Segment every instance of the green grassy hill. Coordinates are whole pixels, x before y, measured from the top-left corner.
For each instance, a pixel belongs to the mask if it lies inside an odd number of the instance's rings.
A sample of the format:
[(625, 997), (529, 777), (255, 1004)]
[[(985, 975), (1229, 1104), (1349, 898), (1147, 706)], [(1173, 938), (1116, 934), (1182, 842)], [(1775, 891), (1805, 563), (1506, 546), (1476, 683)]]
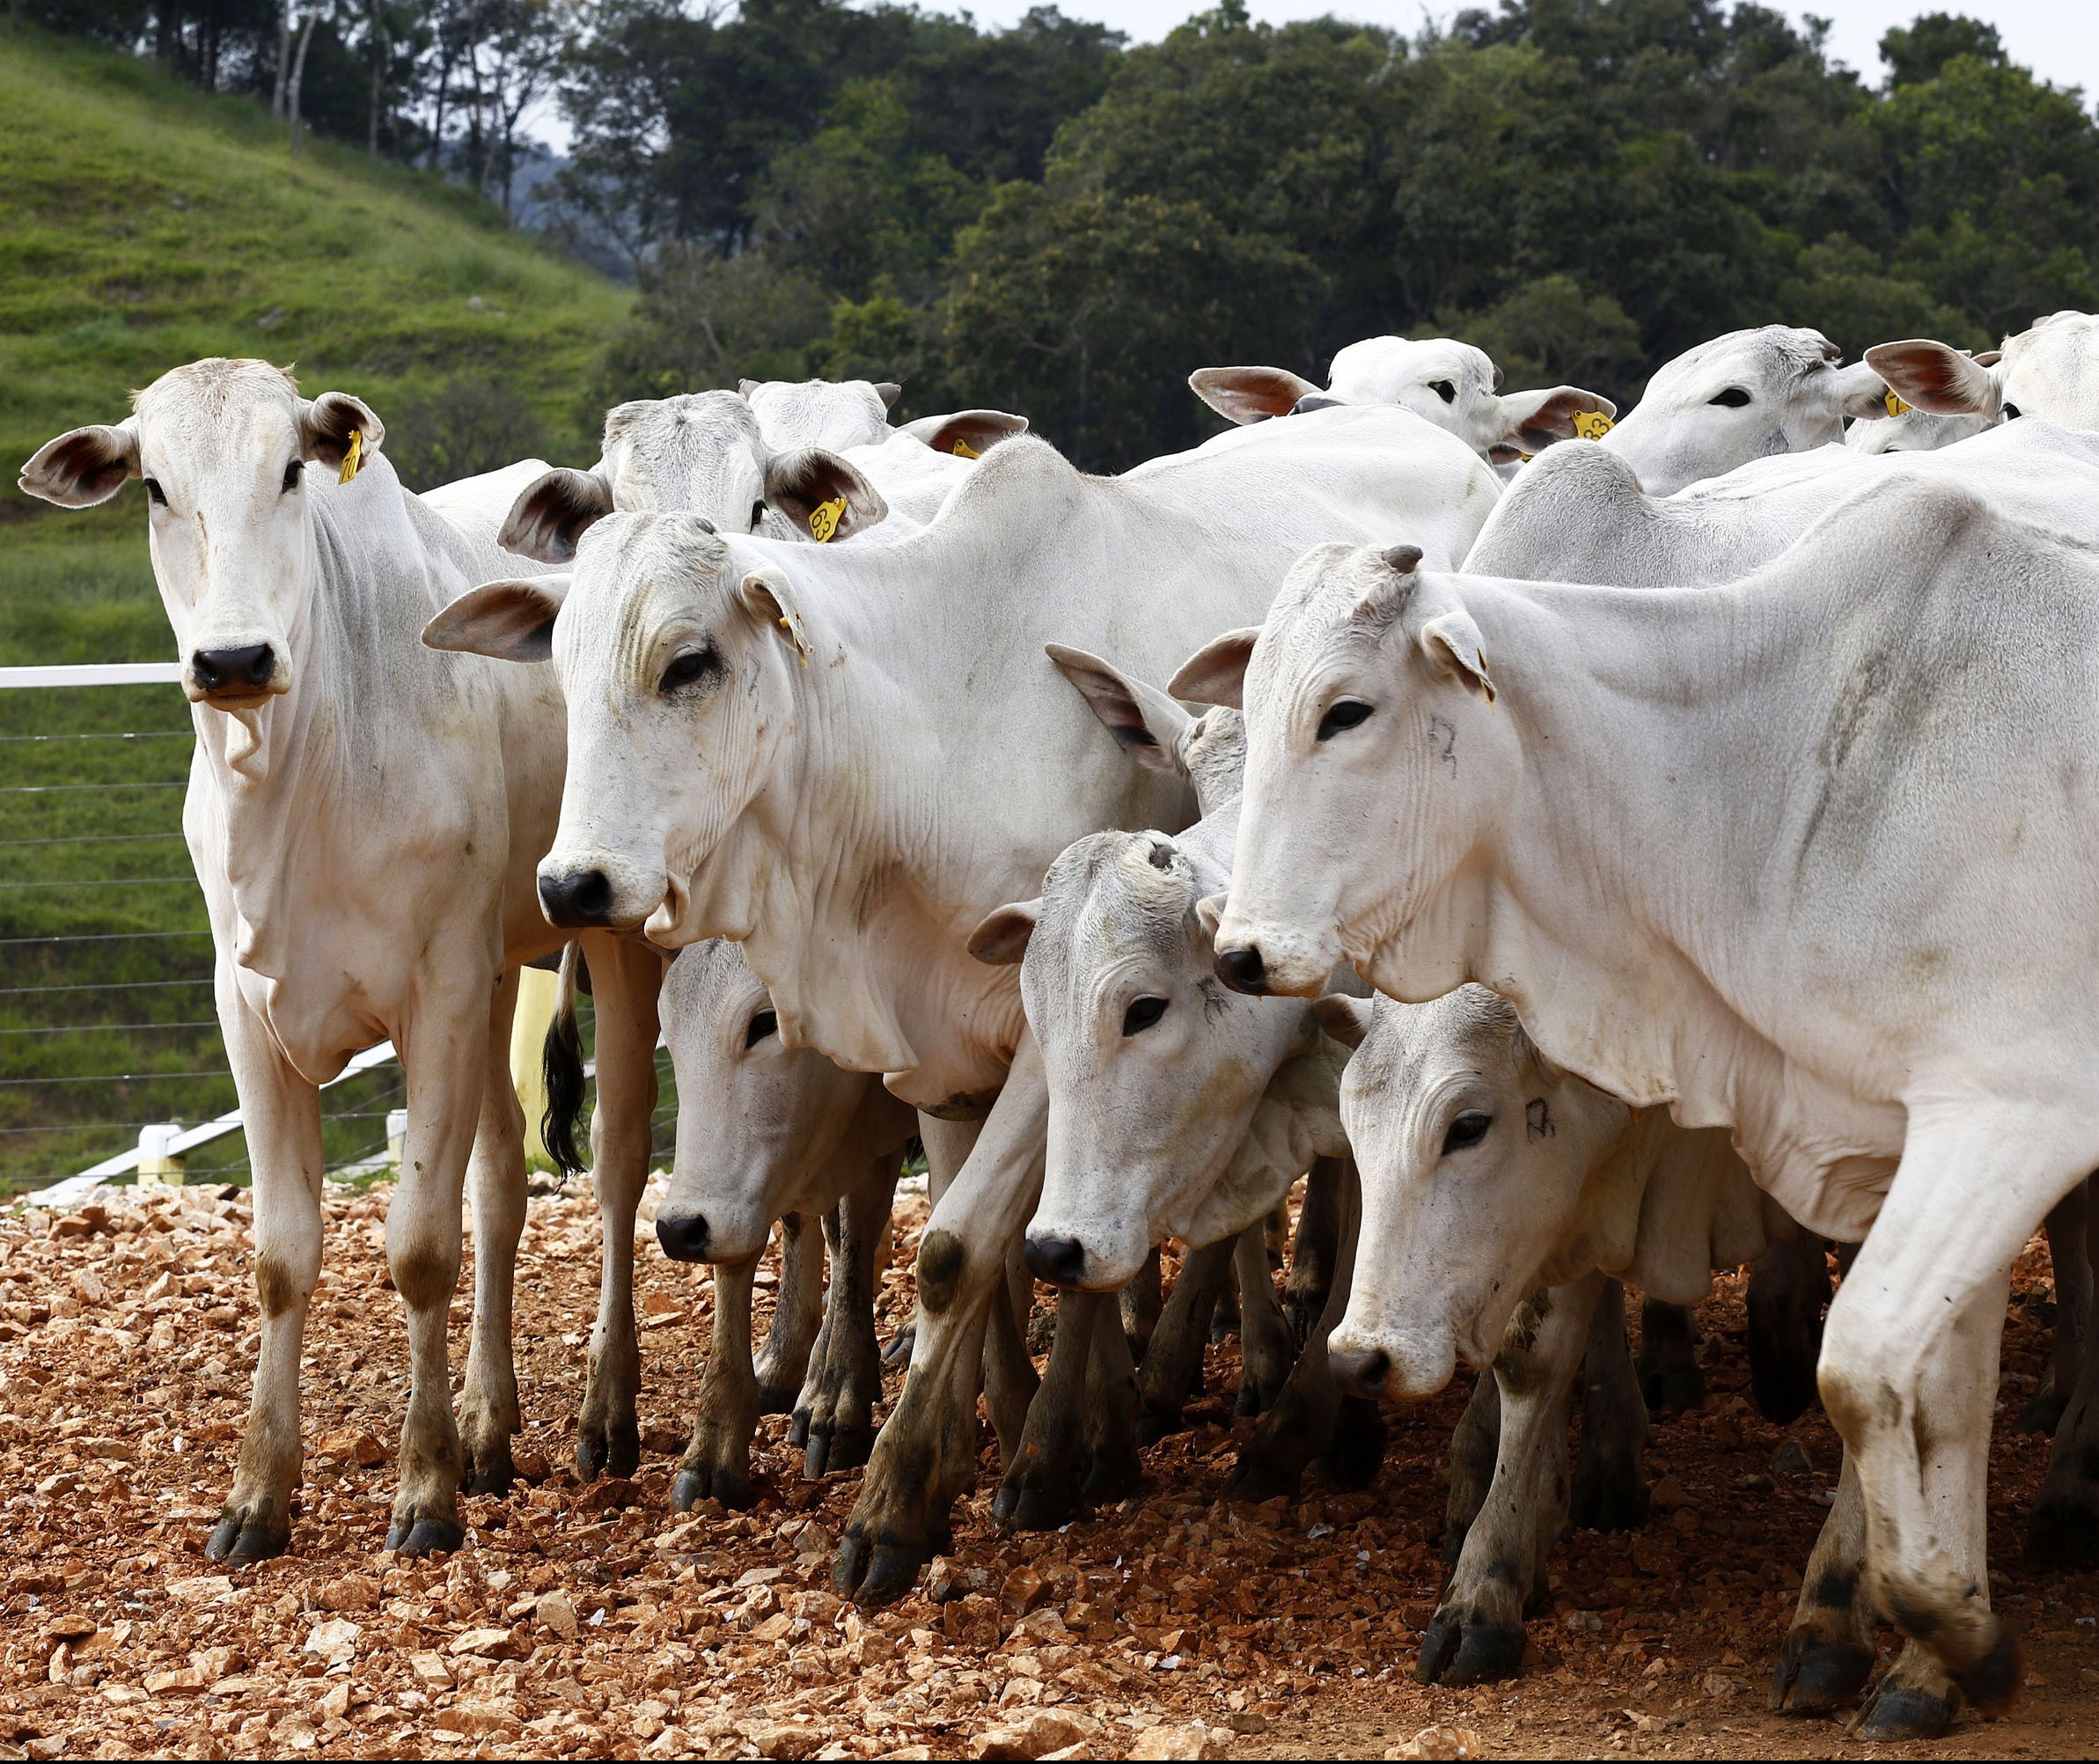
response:
[[(248, 100), (206, 98), (132, 59), (26, 33), (0, 45), (0, 664), (167, 659), (173, 650), (146, 559), (143, 495), (133, 486), (104, 509), (78, 514), (51, 510), (15, 490), (15, 473), (38, 445), (69, 428), (124, 415), (129, 392), (174, 364), (209, 355), (248, 355), (293, 364), (308, 393), (339, 387), (366, 399), (405, 443), (399, 417), (465, 374), (495, 379), (522, 393), (544, 446), (557, 458), (591, 452), (597, 422), (586, 401), (595, 350), (625, 309), (626, 291), (515, 232), (467, 194), (321, 141), (297, 159), (265, 112)], [(0, 1190), (61, 1175), (135, 1142), (137, 1122), (210, 1118), (234, 1100), (211, 1011), (209, 937), (178, 827), (189, 716), (173, 687), (0, 692)], [(383, 1136), (385, 1081), (376, 1076), (330, 1092), (330, 1158), (354, 1156)], [(192, 1162), (243, 1163), (239, 1138)]]

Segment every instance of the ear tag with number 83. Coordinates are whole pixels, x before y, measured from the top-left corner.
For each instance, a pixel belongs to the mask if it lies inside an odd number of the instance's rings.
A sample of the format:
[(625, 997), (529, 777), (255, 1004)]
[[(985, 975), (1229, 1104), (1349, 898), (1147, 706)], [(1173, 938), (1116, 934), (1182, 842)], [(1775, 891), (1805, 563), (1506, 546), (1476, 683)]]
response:
[(1578, 437), (1594, 441), (1600, 440), (1614, 428), (1613, 419), (1601, 411), (1577, 412), (1573, 420), (1574, 430)]
[(809, 527), (818, 543), (828, 543), (835, 537), (847, 505), (842, 496), (816, 505), (809, 515)]

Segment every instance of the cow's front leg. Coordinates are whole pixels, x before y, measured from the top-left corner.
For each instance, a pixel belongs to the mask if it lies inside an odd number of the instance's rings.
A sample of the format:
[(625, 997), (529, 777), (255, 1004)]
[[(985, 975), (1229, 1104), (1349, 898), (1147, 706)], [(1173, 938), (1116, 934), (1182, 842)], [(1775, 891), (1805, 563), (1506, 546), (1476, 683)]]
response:
[(866, 1462), (874, 1437), (874, 1411), (882, 1396), (879, 1347), (873, 1321), (877, 1256), (889, 1224), (899, 1162), (892, 1152), (873, 1161), (862, 1182), (845, 1194), (839, 1205), (838, 1242), (833, 1246), (826, 1319), (811, 1377), (794, 1419), (805, 1447), (804, 1474), (809, 1480)]
[(474, 1242), (473, 1320), (467, 1362), (462, 1383), (459, 1414), (465, 1486), (471, 1494), (506, 1494), (514, 1478), (510, 1441), (522, 1426), (512, 1345), (513, 1302), (517, 1253), (525, 1215), (525, 1122), (507, 1059), (518, 986), (517, 972), (507, 970), (490, 1013), (488, 1051), (479, 1118), (466, 1180)]
[[(2082, 1337), (2089, 1323), (2089, 1271), (2099, 1256), (2099, 1209), (2086, 1204), (2088, 1184), (2081, 1184), (2050, 1216), (2051, 1249), (2058, 1300), (2056, 1368), (2059, 1378), (2066, 1363), (2073, 1368), (2070, 1398), (2059, 1418), (2047, 1467), (2029, 1522), (2025, 1548), (2029, 1562), (2054, 1568), (2088, 1569), (2099, 1562), (2099, 1357)], [(2071, 1291), (2081, 1283), (2086, 1288), (2081, 1318), (2065, 1299), (2066, 1272)], [(2087, 1241), (2080, 1245), (2069, 1235), (2072, 1222), (2084, 1225)]]
[(1235, 1241), (1233, 1261), (1240, 1302), (1242, 1378), (1236, 1406), (1236, 1413), (1244, 1417), (1261, 1415), (1273, 1405), (1296, 1357), (1297, 1342), (1276, 1295), (1266, 1242), (1266, 1220), (1248, 1227)]
[(2079, 1184), (2049, 1214), (2044, 1227), (2049, 1245), (2056, 1312), (2049, 1374), (2022, 1411), (2016, 1424), (2021, 1430), (2055, 1433), (2077, 1387), (2081, 1372), (2089, 1355), (2086, 1352), (2092, 1316), (2093, 1260), (2087, 1245), (2090, 1216), (2090, 1181)]
[(762, 1414), (794, 1414), (825, 1319), (825, 1244), (820, 1218), (789, 1212), (778, 1222), (781, 1268), (774, 1311), (755, 1363)]
[(1520, 1670), (1525, 1647), (1525, 1611), (1548, 1602), (1548, 1554), (1566, 1516), (1567, 1490), (1566, 1437), (1573, 1381), (1584, 1350), (1603, 1275), (1593, 1273), (1569, 1285), (1539, 1291), (1518, 1308), (1494, 1366), (1501, 1416), (1495, 1472), (1486, 1500), (1467, 1532), (1459, 1559), (1424, 1638), (1415, 1675), (1421, 1683), (1477, 1684), (1514, 1677)]
[(260, 1344), (251, 1403), (231, 1489), (205, 1548), (214, 1560), (256, 1560), (282, 1554), (289, 1546), (290, 1503), (302, 1465), (299, 1371), (306, 1317), (319, 1268), (322, 1233), (320, 1199), (324, 1167), (318, 1091), (290, 1067), (240, 998), (229, 974), (219, 974), (219, 1013), (246, 1128), (253, 1173), (255, 1284), (261, 1317)]
[[(1032, 1036), (1024, 1033), (1004, 1088), (982, 1124), (921, 1121), (929, 1165), (956, 1173), (936, 1200), (921, 1243), (916, 1266), (917, 1325), (910, 1371), (899, 1400), (877, 1438), (863, 1485), (840, 1545), (836, 1577), (840, 1590), (871, 1607), (901, 1596), (934, 1551), (949, 1547), (951, 1503), (974, 1480), (977, 1432), (976, 1398), (987, 1326), (993, 1305), (1009, 1305), (1006, 1257), (1037, 1202), (1043, 1176), (1047, 1114), (1046, 1086)], [(967, 1155), (959, 1170), (951, 1160), (958, 1151)]]
[(1472, 1396), (1453, 1434), (1449, 1453), (1450, 1486), (1446, 1505), (1446, 1526), (1440, 1555), (1445, 1568), (1454, 1568), (1461, 1558), (1466, 1536), (1486, 1502), (1494, 1480), (1500, 1444), (1501, 1403), (1499, 1385), (1491, 1371), (1478, 1375)]
[(1846, 1452), (1834, 1501), (1809, 1558), (1792, 1625), (1774, 1667), (1772, 1707), (1788, 1713), (1823, 1714), (1857, 1699), (1875, 1665), (1874, 1613), (1867, 1585), (1865, 1508), (1855, 1462)]
[(1085, 1436), (1089, 1461), (1082, 1497), (1088, 1505), (1097, 1505), (1124, 1499), (1136, 1493), (1142, 1476), (1138, 1439), (1139, 1403), (1134, 1361), (1127, 1338), (1112, 1311), (1096, 1324), (1086, 1371)]
[(1645, 1524), (1650, 1496), (1644, 1467), (1644, 1448), (1648, 1437), (1648, 1415), (1626, 1338), (1623, 1285), (1607, 1279), (1596, 1302), (1582, 1363), (1583, 1417), (1581, 1446), (1574, 1470), (1570, 1517), (1576, 1525), (1599, 1531), (1631, 1531)]
[(1806, 1410), (1816, 1396), (1816, 1369), (1820, 1352), (1823, 1313), (1831, 1292), (1824, 1239), (1803, 1231), (1792, 1241), (1771, 1245), (1752, 1267), (1747, 1296), (1748, 1343), (1752, 1396), (1760, 1413), (1778, 1425), (1787, 1425)]
[(672, 1487), (672, 1510), (682, 1512), (711, 1497), (731, 1508), (748, 1507), (753, 1496), (750, 1472), (751, 1445), (760, 1417), (760, 1395), (752, 1356), (752, 1295), (759, 1257), (754, 1254), (740, 1261), (716, 1264), (713, 1334), (700, 1392), (694, 1427)]
[(1087, 1466), (1087, 1376), (1096, 1328), (1108, 1327), (1120, 1334), (1114, 1295), (1067, 1290), (1059, 1294), (1056, 1327), (1047, 1371), (1027, 1412), (1023, 1431), (994, 1502), (994, 1518), (1023, 1530), (1053, 1529), (1073, 1518), (1081, 1510), (1083, 1481)]
[(2088, 1121), (2022, 1100), (1993, 1107), (1963, 1099), (1961, 1107), (1912, 1108), (1903, 1156), (1875, 1224), (1830, 1309), (1820, 1382), (1824, 1407), (1858, 1465), (1867, 1517), (1868, 1581), (1877, 1607), (1908, 1637), (1922, 1645), (1968, 1699), (1992, 1714), (2009, 1705), (2019, 1684), (2019, 1650), (1989, 1606), (1985, 1478), (2011, 1261), (2044, 1215), (2089, 1168), (2094, 1150)]
[(1327, 1308), (1342, 1230), (1346, 1179), (1339, 1159), (1323, 1158), (1315, 1159), (1307, 1179), (1288, 1273), (1285, 1279), (1283, 1303), (1285, 1312), (1300, 1342), (1307, 1341)]
[(1695, 1411), (1702, 1405), (1706, 1390), (1703, 1374), (1695, 1355), (1699, 1337), (1689, 1309), (1648, 1297), (1641, 1303), (1641, 1343), (1637, 1363), (1640, 1392), (1648, 1412)]
[(441, 1002), (422, 1002), (405, 1036), (396, 1038), (407, 1080), (408, 1122), (401, 1169), (387, 1217), (386, 1243), (390, 1271), (407, 1312), (411, 1386), (400, 1446), (400, 1481), (385, 1547), (410, 1555), (456, 1550), (465, 1540), (457, 1500), (464, 1459), (450, 1390), (447, 1327), (461, 1258), (462, 1183), (481, 1109), (488, 1062), (486, 989), (475, 987), (479, 998), (445, 1009)]
[(586, 942), (595, 1008), (598, 1099), (591, 1121), (592, 1175), (602, 1231), (600, 1297), (591, 1339), (589, 1372), (578, 1422), (576, 1461), (582, 1477), (632, 1475), (640, 1462), (638, 1412), (641, 1366), (633, 1300), (635, 1221), (648, 1173), (657, 1083), (654, 1050), (659, 1027), (657, 1000), (663, 976), (663, 958), (635, 937), (593, 937)]
[(1154, 1246), (1136, 1277), (1119, 1294), (1119, 1307), (1123, 1325), (1134, 1359), (1143, 1359), (1163, 1311), (1163, 1302), (1159, 1248)]
[(1187, 1253), (1163, 1308), (1136, 1377), (1140, 1407), (1139, 1441), (1151, 1444), (1183, 1429), (1183, 1410), (1191, 1395), (1200, 1391), (1210, 1314), (1228, 1273), (1235, 1240), (1225, 1238)]

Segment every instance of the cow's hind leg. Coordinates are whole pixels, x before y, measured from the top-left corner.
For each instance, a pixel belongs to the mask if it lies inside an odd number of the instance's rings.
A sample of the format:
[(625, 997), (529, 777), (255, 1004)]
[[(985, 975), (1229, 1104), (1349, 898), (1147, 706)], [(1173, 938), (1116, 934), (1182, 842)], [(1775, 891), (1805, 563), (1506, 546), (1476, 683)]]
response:
[(2093, 1260), (2088, 1247), (2090, 1183), (2088, 1179), (2066, 1195), (2049, 1215), (2044, 1225), (2050, 1251), (2056, 1314), (2049, 1376), (2022, 1411), (2015, 1424), (2022, 1430), (2054, 1434), (2073, 1399), (2088, 1352), (2092, 1312)]
[(713, 1334), (700, 1391), (695, 1424), (673, 1484), (672, 1501), (674, 1510), (684, 1512), (710, 1497), (730, 1508), (748, 1507), (752, 1498), (750, 1463), (752, 1443), (760, 1416), (759, 1390), (752, 1357), (752, 1293), (759, 1258), (754, 1254), (740, 1261), (716, 1264)]
[(1793, 1621), (1774, 1667), (1772, 1708), (1789, 1713), (1822, 1714), (1852, 1702), (1860, 1694), (1874, 1667), (1873, 1613), (1867, 1586), (1865, 1512), (1861, 1488), (1853, 1461), (1846, 1452), (1833, 1503), (1810, 1556)]
[(994, 1501), (994, 1518), (1020, 1529), (1052, 1529), (1070, 1520), (1080, 1510), (1087, 1458), (1087, 1376), (1096, 1327), (1119, 1328), (1114, 1295), (1067, 1290), (1059, 1294), (1056, 1327), (1047, 1371), (1028, 1411), (1022, 1435)]
[(1779, 1425), (1787, 1425), (1809, 1408), (1816, 1395), (1816, 1370), (1820, 1353), (1824, 1312), (1831, 1293), (1825, 1242), (1820, 1236), (1802, 1231), (1793, 1241), (1772, 1244), (1753, 1265), (1747, 1291), (1747, 1334), (1752, 1399), (1762, 1415)]
[(1200, 1387), (1210, 1314), (1225, 1279), (1235, 1246), (1233, 1239), (1222, 1239), (1186, 1253), (1153, 1334), (1137, 1376), (1140, 1411), (1138, 1438), (1144, 1444), (1153, 1444), (1183, 1429), (1183, 1410), (1192, 1391)]
[(781, 1267), (776, 1304), (767, 1336), (755, 1361), (762, 1414), (794, 1414), (825, 1319), (825, 1243), (819, 1220), (789, 1213), (778, 1221)]
[(634, 1239), (636, 1214), (648, 1172), (657, 1084), (654, 1050), (659, 1027), (658, 1005), (663, 959), (652, 948), (631, 937), (593, 937), (586, 942), (595, 1004), (598, 1100), (591, 1120), (592, 1179), (602, 1231), (600, 1297), (591, 1338), (589, 1371), (578, 1423), (576, 1461), (583, 1477), (632, 1475), (640, 1462), (638, 1410), (641, 1364), (633, 1302)]
[(324, 1167), (318, 1091), (290, 1068), (248, 1012), (228, 976), (220, 975), (220, 1017), (243, 1114), (253, 1176), (254, 1277), (261, 1318), (260, 1346), (249, 1410), (232, 1486), (205, 1549), (213, 1560), (249, 1561), (277, 1555), (290, 1546), (290, 1509), (302, 1465), (299, 1374), (305, 1321), (319, 1268), (322, 1233), (320, 1199)]
[(1234, 1243), (1233, 1260), (1240, 1298), (1242, 1375), (1236, 1408), (1241, 1416), (1263, 1415), (1274, 1404), (1296, 1356), (1297, 1344), (1276, 1295), (1266, 1246), (1266, 1220), (1247, 1228)]
[(889, 1223), (899, 1161), (892, 1154), (874, 1161), (862, 1182), (840, 1199), (837, 1242), (831, 1257), (832, 1268), (820, 1356), (812, 1356), (811, 1379), (795, 1416), (805, 1448), (804, 1476), (810, 1480), (865, 1463), (873, 1443), (875, 1409), (882, 1396), (880, 1351), (874, 1324), (874, 1287), (877, 1256)]
[(1637, 1363), (1640, 1389), (1648, 1411), (1696, 1411), (1704, 1401), (1704, 1378), (1696, 1358), (1697, 1332), (1689, 1309), (1650, 1298), (1643, 1300), (1641, 1310), (1641, 1345)]
[(488, 1055), (479, 1120), (466, 1180), (473, 1231), (473, 1321), (459, 1403), (464, 1484), (469, 1494), (504, 1494), (514, 1480), (510, 1440), (522, 1426), (512, 1343), (516, 1259), (525, 1216), (525, 1122), (507, 1059), (518, 986), (517, 970), (507, 971), (491, 1014)]
[[(2099, 1565), (2099, 1356), (2090, 1352), (2088, 1341), (2078, 1341), (2068, 1356), (2076, 1371), (2069, 1401), (2059, 1416), (2044, 1478), (2037, 1493), (2027, 1534), (2026, 1553), (2029, 1562), (2051, 1568), (2081, 1569)], [(2074, 1328), (2080, 1335), (2089, 1322), (2088, 1291), (2089, 1270), (2099, 1253), (2099, 1209), (2085, 1205), (2085, 1183), (2073, 1194), (2088, 1236), (2083, 1246), (2070, 1241), (2067, 1225), (2050, 1236), (2058, 1298), (2058, 1371), (2061, 1369), (2064, 1335)], [(2069, 1306), (2063, 1302), (2065, 1267), (2081, 1267), (2087, 1289), (2087, 1315), (2073, 1323)], [(2051, 1228), (2070, 1202), (2066, 1201), (2050, 1215)]]
[(1567, 1487), (1566, 1437), (1573, 1379), (1587, 1341), (1602, 1275), (1592, 1274), (1567, 1286), (1540, 1290), (1519, 1307), (1493, 1369), (1500, 1393), (1501, 1425), (1494, 1477), (1423, 1640), (1415, 1675), (1420, 1682), (1470, 1685), (1510, 1678), (1519, 1672), (1525, 1648), (1524, 1611), (1547, 1599), (1549, 1552), (1566, 1516)]
[(1623, 1286), (1607, 1279), (1596, 1304), (1582, 1363), (1583, 1419), (1581, 1445), (1575, 1466), (1570, 1517), (1577, 1526), (1605, 1532), (1637, 1529), (1647, 1518), (1649, 1497), (1644, 1466), (1644, 1450), (1648, 1436), (1648, 1415), (1626, 1340)]
[(1284, 1282), (1283, 1311), (1300, 1342), (1307, 1341), (1327, 1306), (1342, 1227), (1346, 1177), (1338, 1158), (1316, 1158), (1308, 1175), (1288, 1274)]
[(1136, 1277), (1119, 1294), (1119, 1310), (1134, 1359), (1144, 1358), (1163, 1307), (1159, 1249), (1155, 1246)]

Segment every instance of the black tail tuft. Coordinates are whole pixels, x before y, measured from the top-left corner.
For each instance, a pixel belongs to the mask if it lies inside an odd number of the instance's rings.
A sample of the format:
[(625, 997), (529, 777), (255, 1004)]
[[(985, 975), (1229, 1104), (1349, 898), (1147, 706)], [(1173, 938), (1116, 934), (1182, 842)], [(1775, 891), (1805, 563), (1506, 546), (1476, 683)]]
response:
[(570, 944), (563, 952), (556, 1005), (543, 1047), (543, 1070), (547, 1104), (541, 1122), (541, 1137), (563, 1180), (587, 1167), (576, 1141), (584, 1104), (585, 1076), (576, 1011), (577, 970), (583, 960), (579, 944)]

